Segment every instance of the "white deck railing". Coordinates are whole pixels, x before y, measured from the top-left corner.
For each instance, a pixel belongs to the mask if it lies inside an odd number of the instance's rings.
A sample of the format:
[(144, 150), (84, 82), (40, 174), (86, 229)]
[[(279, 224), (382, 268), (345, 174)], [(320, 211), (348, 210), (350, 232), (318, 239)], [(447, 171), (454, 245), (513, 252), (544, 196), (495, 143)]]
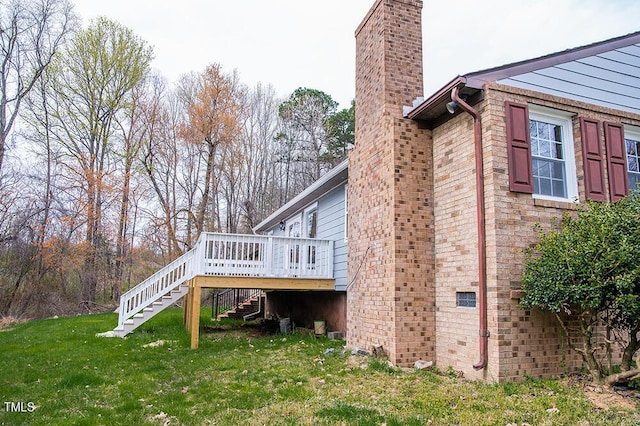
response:
[(205, 233), (201, 237), (198, 258), (203, 260), (201, 275), (218, 276), (276, 277), (285, 278), (333, 278), (333, 241), (325, 240), (266, 236), (250, 235)]
[(191, 279), (199, 275), (216, 276), (293, 278), (333, 278), (333, 241), (325, 240), (252, 235), (207, 233), (202, 233), (194, 248), (158, 271), (142, 282), (121, 296), (119, 311), (119, 328), (128, 319), (140, 312), (157, 300)]

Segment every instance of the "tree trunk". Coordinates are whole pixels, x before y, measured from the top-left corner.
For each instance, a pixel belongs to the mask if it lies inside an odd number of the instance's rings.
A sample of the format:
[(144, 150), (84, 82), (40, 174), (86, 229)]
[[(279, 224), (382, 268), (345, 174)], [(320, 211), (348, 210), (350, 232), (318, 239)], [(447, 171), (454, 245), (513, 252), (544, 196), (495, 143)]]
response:
[(640, 348), (640, 343), (638, 340), (638, 327), (630, 331), (630, 338), (629, 342), (623, 351), (621, 362), (621, 368), (622, 372), (631, 370), (631, 365), (635, 354)]
[(3, 161), (5, 154), (5, 137), (4, 132), (0, 131), (0, 182), (2, 178), (2, 173)]
[(44, 199), (43, 214), (38, 231), (34, 256), (37, 258), (37, 278), (34, 284), (39, 285), (50, 267), (45, 262), (45, 242), (47, 239), (47, 230), (49, 226), (51, 208), (53, 200), (52, 179), (52, 167), (53, 161), (51, 141), (50, 124), (50, 119), (46, 96), (46, 88), (41, 84), (42, 108), (44, 115), (44, 138), (46, 153), (46, 173), (44, 193)]
[(85, 259), (84, 268), (84, 272), (82, 278), (82, 303), (86, 308), (96, 301), (96, 295), (97, 281), (95, 251), (94, 247), (89, 247), (87, 255)]
[(86, 241), (87, 246), (86, 250), (82, 283), (82, 299), (84, 306), (96, 301), (97, 275), (97, 258), (99, 223), (99, 212), (97, 180), (94, 171), (88, 170), (89, 175), (85, 177), (87, 181), (87, 208)]
[(201, 201), (200, 201), (196, 217), (196, 232), (197, 234), (196, 239), (204, 230), (204, 223), (208, 205), (213, 174), (215, 154), (215, 145), (211, 142), (207, 140), (207, 161), (204, 182), (204, 187)]
[(640, 369), (635, 369), (627, 371), (610, 375), (605, 378), (604, 383), (609, 386), (612, 386), (618, 384), (622, 384), (627, 383), (632, 380), (640, 378)]
[(588, 369), (595, 383), (602, 383), (604, 378), (602, 374), (600, 363), (598, 361), (595, 356), (596, 348), (593, 347), (592, 336), (593, 338), (593, 328), (592, 324), (594, 323), (592, 316), (588, 311), (578, 317), (582, 341), (582, 349), (577, 350), (580, 354)]
[(112, 287), (111, 300), (119, 300), (121, 293), (121, 288), (124, 275), (124, 265), (126, 265), (127, 252), (126, 248), (129, 216), (129, 202), (131, 171), (131, 164), (132, 160), (129, 156), (125, 162), (124, 178), (119, 218), (118, 233), (118, 237), (116, 245), (116, 262), (115, 279)]

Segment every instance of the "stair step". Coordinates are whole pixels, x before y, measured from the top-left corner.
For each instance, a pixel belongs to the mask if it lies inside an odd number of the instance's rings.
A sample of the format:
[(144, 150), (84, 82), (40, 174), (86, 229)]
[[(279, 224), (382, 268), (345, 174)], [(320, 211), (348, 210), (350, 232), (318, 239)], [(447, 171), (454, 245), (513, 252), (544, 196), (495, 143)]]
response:
[(245, 316), (258, 313), (261, 304), (264, 299), (265, 295), (261, 294), (262, 295), (253, 296), (244, 301), (240, 303), (235, 307), (217, 316), (218, 321), (219, 320), (228, 318), (233, 319), (243, 319)]

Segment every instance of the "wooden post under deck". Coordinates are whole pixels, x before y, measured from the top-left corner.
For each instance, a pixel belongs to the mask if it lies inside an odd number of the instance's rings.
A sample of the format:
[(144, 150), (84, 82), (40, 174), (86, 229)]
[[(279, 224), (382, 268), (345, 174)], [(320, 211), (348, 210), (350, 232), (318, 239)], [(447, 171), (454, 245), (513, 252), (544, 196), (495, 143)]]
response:
[(198, 349), (199, 339), (199, 329), (202, 288), (259, 288), (265, 290), (335, 290), (335, 279), (312, 279), (245, 277), (211, 276), (198, 276), (189, 281), (189, 289), (184, 301), (183, 321), (191, 337), (191, 349)]
[[(190, 291), (184, 296), (183, 305), (183, 324), (189, 331), (188, 323), (189, 325), (189, 315)], [(188, 284), (189, 288), (191, 287), (191, 279)]]
[(199, 329), (202, 287), (197, 284), (197, 280), (192, 280), (189, 289), (189, 318), (188, 327), (191, 337), (191, 349), (197, 349), (199, 342)]

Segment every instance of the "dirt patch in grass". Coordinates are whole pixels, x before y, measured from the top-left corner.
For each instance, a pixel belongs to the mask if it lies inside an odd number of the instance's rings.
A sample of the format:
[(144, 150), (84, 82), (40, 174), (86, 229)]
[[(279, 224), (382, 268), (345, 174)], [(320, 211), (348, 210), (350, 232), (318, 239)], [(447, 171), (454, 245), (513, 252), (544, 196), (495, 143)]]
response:
[(623, 387), (617, 387), (600, 386), (593, 383), (588, 375), (584, 374), (572, 374), (563, 382), (568, 386), (572, 386), (576, 388), (581, 389), (583, 393), (597, 411), (620, 410), (637, 410), (640, 406), (640, 392), (636, 390)]
[(640, 393), (632, 390), (618, 390), (606, 387), (587, 384), (583, 386), (583, 391), (596, 410), (614, 410), (618, 409), (631, 410), (636, 410), (640, 401)]
[(245, 337), (263, 337), (276, 334), (279, 330), (279, 325), (277, 321), (263, 320), (245, 322), (234, 324), (224, 324), (204, 325), (202, 328), (202, 332), (208, 334), (216, 334), (223, 333), (229, 335), (233, 335), (237, 337), (241, 335)]

